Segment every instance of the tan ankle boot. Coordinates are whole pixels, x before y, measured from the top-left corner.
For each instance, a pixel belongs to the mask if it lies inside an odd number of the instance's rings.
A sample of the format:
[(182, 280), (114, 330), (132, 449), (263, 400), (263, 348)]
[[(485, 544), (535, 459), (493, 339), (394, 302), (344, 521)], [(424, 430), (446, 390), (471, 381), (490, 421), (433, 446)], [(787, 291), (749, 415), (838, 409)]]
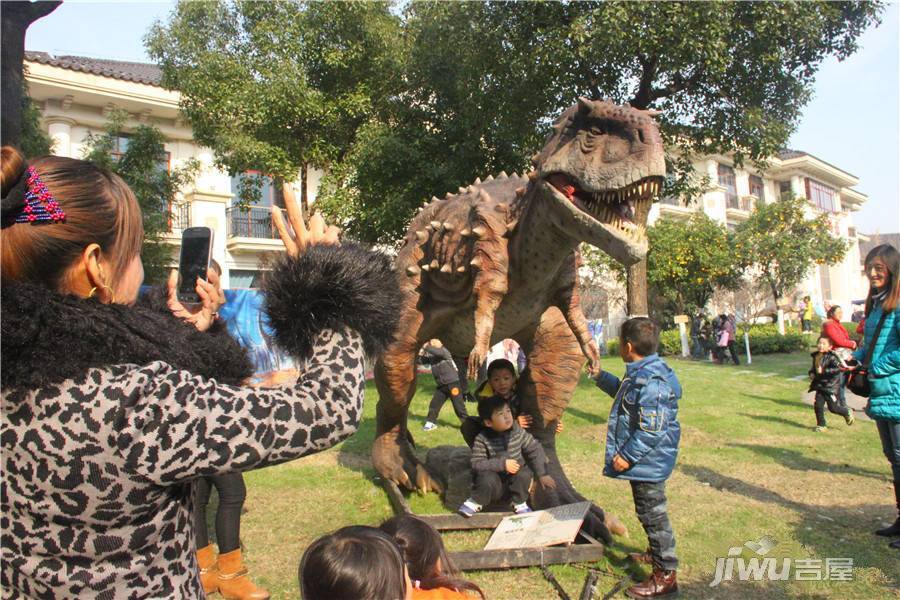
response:
[(200, 572), (201, 580), (205, 594), (212, 594), (218, 590), (217, 581), (217, 569), (215, 551), (213, 545), (210, 544), (205, 547), (198, 550), (196, 554)]
[(226, 600), (267, 600), (271, 597), (266, 590), (255, 586), (250, 580), (248, 570), (243, 563), (240, 548), (218, 556), (217, 588)]

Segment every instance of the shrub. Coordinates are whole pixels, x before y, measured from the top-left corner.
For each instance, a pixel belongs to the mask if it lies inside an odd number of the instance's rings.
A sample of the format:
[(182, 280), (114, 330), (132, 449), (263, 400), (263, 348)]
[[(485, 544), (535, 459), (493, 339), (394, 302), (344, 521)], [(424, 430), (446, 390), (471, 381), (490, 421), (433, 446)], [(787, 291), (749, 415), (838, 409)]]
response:
[[(818, 335), (802, 335), (798, 327), (786, 327), (786, 332), (784, 336), (779, 335), (776, 324), (753, 324), (749, 330), (750, 349), (752, 354), (786, 353), (814, 348), (817, 342)], [(659, 354), (665, 356), (679, 356), (681, 352), (681, 345), (678, 329), (670, 329), (660, 333)], [(609, 355), (618, 355), (619, 349), (619, 342), (618, 337), (607, 341), (606, 348)], [(744, 353), (743, 330), (739, 327), (737, 332), (739, 349), (740, 353)], [(855, 336), (855, 324), (844, 324), (847, 329), (852, 325), (851, 337)]]

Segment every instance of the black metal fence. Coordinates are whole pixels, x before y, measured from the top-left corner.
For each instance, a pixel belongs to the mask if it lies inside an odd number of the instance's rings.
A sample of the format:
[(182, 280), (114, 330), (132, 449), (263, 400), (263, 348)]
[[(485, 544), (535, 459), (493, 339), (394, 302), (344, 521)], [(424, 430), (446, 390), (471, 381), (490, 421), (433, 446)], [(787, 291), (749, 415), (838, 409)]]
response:
[(279, 239), (278, 233), (272, 221), (271, 207), (252, 207), (245, 209), (238, 207), (228, 207), (226, 210), (227, 236), (263, 239)]

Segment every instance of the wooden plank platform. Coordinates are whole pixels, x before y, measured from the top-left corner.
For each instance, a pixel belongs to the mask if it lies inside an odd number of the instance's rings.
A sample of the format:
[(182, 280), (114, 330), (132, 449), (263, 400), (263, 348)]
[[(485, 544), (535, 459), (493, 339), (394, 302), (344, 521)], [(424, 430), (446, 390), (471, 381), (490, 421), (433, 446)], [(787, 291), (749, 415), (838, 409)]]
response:
[[(526, 548), (454, 552), (448, 554), (461, 571), (500, 569), (581, 562), (590, 562), (599, 560), (604, 556), (605, 546), (582, 531), (578, 533), (589, 543), (537, 548)], [(397, 485), (386, 479), (380, 479), (396, 515), (410, 514), (427, 522), (438, 531), (488, 529), (495, 529), (505, 517), (514, 513), (508, 512), (496, 512), (478, 513), (468, 518), (454, 514), (418, 515), (413, 513), (406, 498)]]
[(597, 561), (603, 558), (605, 549), (602, 544), (574, 544), (560, 547), (527, 548), (457, 552), (449, 552), (450, 558), (459, 569), (464, 571), (515, 568), (554, 564), (585, 562)]
[(426, 522), (438, 531), (457, 530), (490, 529), (496, 528), (500, 523), (504, 517), (515, 514), (511, 512), (481, 512), (467, 518), (456, 514), (443, 514), (415, 515), (420, 519)]

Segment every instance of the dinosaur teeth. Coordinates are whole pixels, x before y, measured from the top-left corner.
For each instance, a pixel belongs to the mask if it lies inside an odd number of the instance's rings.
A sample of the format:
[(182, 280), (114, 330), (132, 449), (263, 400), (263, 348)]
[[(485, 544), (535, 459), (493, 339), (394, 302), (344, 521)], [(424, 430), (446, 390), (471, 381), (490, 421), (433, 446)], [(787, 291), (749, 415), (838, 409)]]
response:
[(447, 231), (451, 231), (454, 229), (454, 225), (452, 223), (448, 222), (444, 222), (442, 225), (444, 230)]
[(472, 230), (468, 228), (465, 228), (460, 231), (460, 235), (463, 237), (468, 237), (472, 235)]
[(427, 232), (420, 230), (421, 231), (417, 231), (415, 235), (417, 240), (420, 244), (425, 242), (426, 241), (428, 237)]
[(441, 222), (434, 220), (429, 223), (431, 227), (435, 230), (439, 230), (441, 226)]
[(439, 266), (439, 262), (438, 264), (437, 260), (432, 260), (429, 265), (430, 268), (433, 269), (437, 269)]
[(463, 273), (466, 271), (466, 267), (465, 266), (461, 266), (456, 269), (457, 273)]
[(445, 263), (439, 270), (443, 273), (450, 273), (452, 272), (452, 268), (449, 263)]
[(421, 270), (425, 272), (426, 272), (430, 271), (430, 267), (431, 268), (429, 264), (425, 264), (421, 266)]
[(487, 229), (483, 226), (480, 225), (473, 228), (472, 232), (479, 237), (479, 238), (484, 237), (487, 232)]
[(469, 263), (472, 267), (479, 268), (482, 266), (482, 259), (479, 257), (477, 257), (473, 259)]
[(420, 272), (420, 268), (413, 265), (411, 265), (406, 268), (406, 272), (408, 276), (413, 276), (418, 275)]

